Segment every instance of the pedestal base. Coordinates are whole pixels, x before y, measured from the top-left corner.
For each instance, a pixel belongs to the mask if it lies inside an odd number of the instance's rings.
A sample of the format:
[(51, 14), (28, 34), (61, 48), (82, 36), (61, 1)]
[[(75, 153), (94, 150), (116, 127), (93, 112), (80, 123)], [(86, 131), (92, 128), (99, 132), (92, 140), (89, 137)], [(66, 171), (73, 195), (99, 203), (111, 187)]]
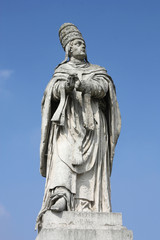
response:
[(129, 229), (128, 231), (126, 227), (122, 226), (122, 215), (119, 213), (101, 213), (75, 212), (71, 212), (67, 211), (60, 213), (54, 213), (48, 210), (44, 215), (42, 219), (42, 227), (38, 234), (36, 240), (133, 240), (133, 233)]

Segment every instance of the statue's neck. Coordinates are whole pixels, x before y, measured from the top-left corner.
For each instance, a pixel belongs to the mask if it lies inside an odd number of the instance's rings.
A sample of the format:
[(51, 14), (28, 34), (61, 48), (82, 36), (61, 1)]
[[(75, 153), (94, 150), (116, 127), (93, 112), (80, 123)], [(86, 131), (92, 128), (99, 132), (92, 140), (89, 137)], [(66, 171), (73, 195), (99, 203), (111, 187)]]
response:
[(86, 62), (85, 59), (79, 59), (73, 57), (73, 56), (71, 57), (70, 58), (70, 62), (71, 62), (78, 65), (78, 64), (82, 64)]

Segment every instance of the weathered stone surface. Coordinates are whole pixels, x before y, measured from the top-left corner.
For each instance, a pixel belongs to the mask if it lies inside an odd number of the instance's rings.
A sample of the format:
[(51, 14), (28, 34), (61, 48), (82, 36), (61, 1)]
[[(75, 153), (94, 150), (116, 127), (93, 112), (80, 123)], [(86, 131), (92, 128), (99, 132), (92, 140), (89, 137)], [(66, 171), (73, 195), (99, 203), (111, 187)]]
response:
[(110, 179), (115, 148), (120, 133), (121, 125), (121, 120), (119, 107), (116, 95), (115, 86), (111, 78), (103, 67), (89, 63), (87, 59), (86, 45), (81, 33), (75, 25), (70, 23), (66, 23), (61, 26), (59, 33), (60, 41), (65, 51), (65, 59), (56, 67), (52, 78), (46, 88), (42, 101), (42, 120), (40, 154), (40, 172), (46, 179), (45, 189), (42, 207), (37, 218), (36, 227), (39, 231), (36, 240), (133, 240), (132, 232), (126, 229), (122, 224), (122, 216), (118, 213), (111, 213), (111, 202)]
[(122, 217), (121, 213), (97, 213), (77, 212), (73, 212), (65, 211), (61, 213), (52, 213), (51, 211), (47, 211), (43, 216), (42, 223), (42, 229), (40, 230), (36, 240), (133, 240), (133, 236), (132, 231), (127, 230), (122, 224)]
[(115, 148), (120, 133), (121, 125), (121, 120), (119, 106), (117, 100), (115, 88), (113, 81), (107, 72), (105, 68), (88, 62), (87, 57), (85, 41), (77, 27), (74, 24), (66, 23), (61, 26), (59, 33), (60, 41), (66, 53), (65, 58), (56, 68), (52, 78), (46, 88), (42, 101), (42, 122), (40, 152), (40, 169), (42, 176), (46, 177), (45, 191), (42, 206), (37, 219), (37, 225), (41, 225), (41, 217), (47, 210), (52, 209), (52, 211), (76, 211), (81, 212), (85, 211), (100, 212), (111, 212), (111, 202), (110, 179)]

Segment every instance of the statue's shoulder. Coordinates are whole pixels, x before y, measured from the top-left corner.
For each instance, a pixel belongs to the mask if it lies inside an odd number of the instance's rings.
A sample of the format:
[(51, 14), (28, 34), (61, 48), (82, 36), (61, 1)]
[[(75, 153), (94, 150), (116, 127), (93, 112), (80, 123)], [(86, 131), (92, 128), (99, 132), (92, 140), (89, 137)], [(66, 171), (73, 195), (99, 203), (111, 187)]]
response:
[(95, 71), (93, 70), (98, 71), (102, 71), (107, 73), (107, 70), (105, 68), (95, 64), (91, 64), (90, 62), (89, 66), (90, 70), (91, 70)]
[[(105, 68), (98, 65), (92, 64), (90, 64), (90, 71), (94, 71), (101, 74), (105, 75), (107, 77), (108, 81), (114, 85), (113, 79), (112, 79), (110, 75), (108, 75), (107, 70)], [(114, 87), (115, 89), (115, 86)]]
[(66, 63), (60, 64), (55, 68), (54, 74), (57, 73), (64, 72), (64, 73), (68, 71), (70, 68), (70, 66), (67, 61)]
[(45, 90), (46, 92), (51, 88), (52, 88), (53, 85), (56, 80), (57, 73), (67, 73), (68, 70), (67, 65), (65, 62), (63, 65), (60, 65), (57, 67), (56, 68), (51, 79), (48, 83)]

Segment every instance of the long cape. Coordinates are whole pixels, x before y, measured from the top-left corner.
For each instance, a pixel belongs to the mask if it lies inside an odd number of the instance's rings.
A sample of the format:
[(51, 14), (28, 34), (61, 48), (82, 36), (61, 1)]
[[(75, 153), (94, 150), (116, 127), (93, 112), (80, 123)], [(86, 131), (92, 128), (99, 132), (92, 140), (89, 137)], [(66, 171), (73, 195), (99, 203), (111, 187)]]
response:
[[(42, 117), (41, 137), (40, 152), (40, 172), (42, 176), (46, 177), (47, 159), (47, 155), (49, 136), (51, 124), (51, 119), (55, 118), (55, 113), (57, 108), (61, 108), (58, 112), (62, 113), (62, 111), (65, 111), (65, 103), (61, 105), (61, 102), (57, 102), (53, 100), (52, 93), (54, 83), (58, 80), (56, 76), (56, 73), (68, 73), (68, 69), (66, 69), (66, 64), (63, 65), (57, 68), (53, 76), (53, 77), (48, 84), (45, 91), (43, 96), (41, 109)], [(108, 91), (104, 99), (106, 103), (106, 117), (108, 126), (109, 142), (109, 151), (110, 157), (109, 155), (110, 169), (110, 175), (111, 175), (113, 160), (115, 148), (120, 132), (121, 126), (121, 119), (119, 107), (116, 96), (116, 93), (114, 84), (111, 78), (107, 73), (105, 69), (99, 66), (90, 64), (90, 67), (88, 68), (88, 72), (94, 72), (94, 71), (105, 76), (105, 78), (108, 82), (108, 87), (109, 85)], [(63, 97), (65, 96), (64, 94)]]

